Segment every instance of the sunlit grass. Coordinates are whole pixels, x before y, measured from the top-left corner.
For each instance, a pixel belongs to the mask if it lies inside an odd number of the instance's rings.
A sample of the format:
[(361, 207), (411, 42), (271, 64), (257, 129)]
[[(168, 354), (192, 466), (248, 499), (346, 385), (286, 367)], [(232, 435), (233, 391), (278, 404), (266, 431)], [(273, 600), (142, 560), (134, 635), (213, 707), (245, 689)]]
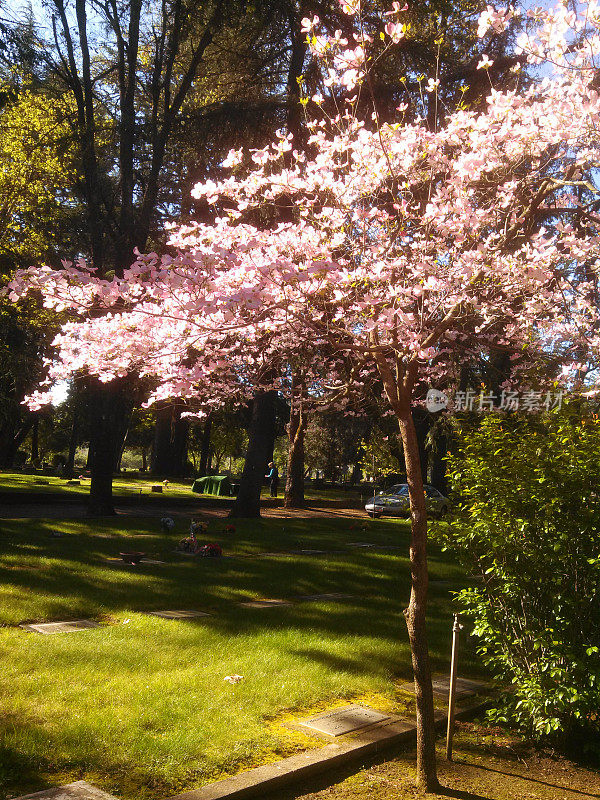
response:
[[(282, 520), (236, 521), (236, 532), (225, 534), (223, 521), (212, 521), (207, 540), (219, 540), (229, 558), (218, 560), (188, 560), (173, 553), (175, 542), (185, 534), (185, 520), (167, 538), (160, 532), (158, 518), (93, 521), (1, 521), (0, 622), (2, 716), (1, 721), (0, 786), (7, 797), (82, 778), (126, 798), (157, 798), (316, 743), (272, 724), (293, 710), (310, 710), (336, 701), (375, 696), (394, 707), (406, 705), (396, 686), (410, 677), (410, 661), (402, 611), (408, 599), (407, 525), (399, 521), (368, 521), (363, 528), (348, 520)], [(448, 590), (433, 587), (430, 603), (430, 644), (435, 669), (445, 670), (448, 656), (450, 613)], [(23, 620), (57, 620), (82, 616), (105, 621), (105, 627), (78, 633), (43, 636), (12, 627)], [(210, 612), (212, 617), (183, 621), (165, 621), (142, 612), (162, 608), (194, 608)], [(461, 583), (460, 569), (434, 548), (431, 554), (432, 577)], [(168, 563), (131, 568), (108, 559), (130, 547)], [(259, 558), (256, 553), (305, 548), (344, 550), (336, 555)], [(238, 600), (262, 597), (292, 599), (294, 605), (264, 610), (239, 607)], [(342, 602), (300, 602), (296, 595), (340, 591), (354, 596)], [(381, 552), (349, 550), (347, 543), (360, 540), (403, 546), (401, 551)], [(222, 679), (231, 673), (245, 676), (242, 682), (233, 686)], [(61, 538), (50, 538), (52, 531), (66, 534)]]
[[(113, 478), (113, 493), (117, 496), (141, 496), (145, 499), (160, 500), (164, 501), (173, 498), (196, 498), (204, 496), (220, 500), (228, 500), (230, 496), (204, 495), (195, 494), (191, 490), (192, 480), (184, 481), (169, 481), (161, 493), (153, 493), (150, 488), (154, 485), (164, 485), (161, 479), (153, 479), (149, 476), (128, 475)], [(0, 492), (5, 491), (24, 493), (28, 492), (77, 495), (88, 495), (91, 481), (86, 477), (82, 477), (80, 484), (70, 484), (66, 478), (36, 474), (29, 474), (2, 472), (0, 476)], [(342, 503), (346, 501), (351, 508), (361, 504), (361, 500), (365, 502), (372, 496), (370, 489), (351, 488), (347, 490), (340, 488), (316, 489), (308, 481), (305, 488), (305, 496), (308, 501), (333, 500)], [(270, 489), (265, 484), (261, 493), (263, 498), (270, 498)], [(283, 497), (284, 486), (280, 485), (279, 498)], [(74, 480), (80, 480), (76, 473)]]
[[(74, 480), (80, 480), (80, 484), (69, 484), (68, 478), (33, 474), (11, 473), (1, 472), (0, 477), (0, 491), (23, 492), (38, 492), (80, 494), (89, 494), (90, 480), (87, 476), (81, 478), (76, 474)], [(153, 494), (163, 499), (171, 497), (196, 496), (191, 491), (192, 481), (187, 482), (169, 481), (168, 485), (164, 486), (162, 480), (154, 480), (150, 477), (124, 476), (113, 479), (113, 492), (117, 495), (148, 495)], [(150, 492), (153, 485), (163, 485), (163, 491), (159, 494)]]

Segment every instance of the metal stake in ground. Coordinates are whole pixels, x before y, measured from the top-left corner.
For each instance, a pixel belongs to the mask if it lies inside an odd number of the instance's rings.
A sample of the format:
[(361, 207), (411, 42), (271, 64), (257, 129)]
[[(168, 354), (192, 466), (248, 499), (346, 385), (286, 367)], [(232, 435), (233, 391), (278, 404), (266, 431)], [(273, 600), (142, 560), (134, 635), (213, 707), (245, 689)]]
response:
[(447, 727), (446, 757), (448, 761), (452, 761), (452, 750), (454, 727), (456, 688), (459, 635), (462, 626), (459, 622), (458, 614), (454, 614), (451, 665), (449, 692)]

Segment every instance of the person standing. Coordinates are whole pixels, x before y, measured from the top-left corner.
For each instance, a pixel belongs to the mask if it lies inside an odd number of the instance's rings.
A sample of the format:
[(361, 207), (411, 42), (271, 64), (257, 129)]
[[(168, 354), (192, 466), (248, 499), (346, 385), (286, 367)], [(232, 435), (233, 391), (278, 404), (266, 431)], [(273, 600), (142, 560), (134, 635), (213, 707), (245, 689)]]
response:
[(278, 486), (279, 482), (279, 473), (277, 468), (273, 462), (269, 462), (268, 466), (270, 471), (266, 476), (270, 481), (270, 493), (271, 497), (277, 497)]

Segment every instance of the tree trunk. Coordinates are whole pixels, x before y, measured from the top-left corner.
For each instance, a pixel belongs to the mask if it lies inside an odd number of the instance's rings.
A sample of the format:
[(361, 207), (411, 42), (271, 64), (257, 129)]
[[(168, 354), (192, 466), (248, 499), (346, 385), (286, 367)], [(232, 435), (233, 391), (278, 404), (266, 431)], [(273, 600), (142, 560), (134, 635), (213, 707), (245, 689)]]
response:
[(31, 448), (30, 459), (31, 463), (35, 465), (39, 462), (39, 418), (36, 416), (34, 419), (32, 427)]
[(115, 472), (120, 473), (122, 468), (122, 460), (124, 452), (126, 445), (127, 436), (129, 432), (129, 425), (131, 417), (128, 414), (127, 421), (123, 435), (119, 435), (116, 445), (118, 449), (116, 453), (115, 464)]
[(448, 446), (447, 433), (436, 428), (434, 444), (429, 461), (428, 482), (444, 494), (447, 494), (446, 463), (445, 459), (447, 454)]
[(184, 477), (186, 472), (188, 445), (189, 422), (186, 418), (181, 419), (181, 408), (169, 403), (158, 410), (156, 419), (155, 432), (151, 461), (151, 476), (156, 477)]
[(209, 467), (212, 423), (212, 414), (209, 413), (206, 418), (202, 434), (201, 442), (200, 461), (199, 465), (198, 476), (202, 477), (206, 476)]
[[(439, 789), (436, 765), (435, 740), (436, 736), (432, 686), (426, 628), (426, 615), (428, 584), (427, 545), (427, 523), (423, 477), (421, 465), (419, 443), (411, 406), (412, 389), (417, 379), (417, 367), (415, 362), (407, 371), (396, 358), (393, 367), (383, 353), (375, 352), (374, 357), (390, 404), (398, 420), (406, 470), (409, 495), (411, 519), (410, 565), (411, 569), (411, 590), (408, 608), (404, 611), (410, 643), (415, 688), (417, 719), (417, 785), (421, 791), (434, 792)], [(378, 345), (377, 333), (372, 333), (371, 340), (374, 345)]]
[(428, 587), (427, 542), (427, 523), (424, 490), (418, 438), (408, 398), (405, 398), (397, 413), (405, 460), (411, 512), (411, 533), (410, 560), (412, 584), (409, 605), (405, 612), (410, 643), (415, 686), (417, 718), (417, 785), (421, 791), (434, 792), (439, 788), (436, 767), (434, 706), (426, 628), (426, 612)]
[(296, 396), (292, 395), (292, 401), (288, 431), (288, 451), (287, 474), (284, 498), (284, 508), (302, 508), (304, 504), (304, 460), (305, 454), (304, 441), (307, 419), (303, 406), (302, 393)]
[(170, 459), (170, 448), (172, 417), (172, 406), (168, 404), (157, 409), (154, 433), (154, 439), (152, 447), (150, 473), (152, 477), (166, 477), (169, 471)]
[(73, 412), (72, 426), (71, 430), (67, 460), (65, 467), (65, 477), (69, 478), (73, 478), (74, 474), (74, 465), (79, 433), (79, 414), (76, 408)]
[(419, 452), (419, 459), (423, 483), (427, 482), (429, 459), (429, 451), (427, 447), (427, 439), (431, 425), (431, 415), (424, 408), (413, 408), (412, 415), (417, 437)]
[(182, 408), (175, 408), (174, 413), (171, 431), (171, 467), (170, 476), (177, 478), (185, 478), (188, 471), (188, 451), (190, 423), (187, 417), (181, 418)]
[(7, 431), (5, 439), (5, 445), (0, 453), (0, 465), (5, 468), (13, 467), (17, 453), (30, 431), (33, 424), (33, 415), (29, 414), (19, 427), (12, 425)]
[(94, 389), (91, 395), (92, 418), (88, 460), (91, 471), (91, 481), (88, 508), (88, 514), (92, 516), (115, 515), (112, 493), (112, 477), (128, 426), (128, 421), (134, 401), (131, 384), (126, 378), (115, 380), (108, 384), (103, 384), (93, 378)]
[(229, 516), (240, 518), (255, 518), (260, 517), (260, 495), (267, 465), (273, 451), (275, 436), (275, 406), (276, 390), (257, 392), (254, 398), (249, 435), (249, 442), (239, 491)]
[(142, 472), (146, 473), (147, 469), (147, 457), (146, 448), (142, 446), (141, 450), (142, 464)]

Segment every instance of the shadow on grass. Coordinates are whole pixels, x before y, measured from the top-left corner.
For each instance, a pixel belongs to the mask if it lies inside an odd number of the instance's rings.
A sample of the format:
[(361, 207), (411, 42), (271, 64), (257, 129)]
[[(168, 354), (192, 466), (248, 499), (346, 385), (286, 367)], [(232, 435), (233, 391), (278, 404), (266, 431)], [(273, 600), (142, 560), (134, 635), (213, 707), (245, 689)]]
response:
[[(174, 560), (173, 549), (185, 530), (164, 537), (158, 530), (158, 519), (79, 521), (0, 522), (0, 593), (3, 621), (12, 624), (28, 619), (46, 621), (86, 616), (106, 618), (116, 614), (164, 609), (198, 609), (214, 616), (195, 620), (155, 622), (143, 629), (159, 643), (165, 659), (187, 665), (210, 639), (209, 631), (225, 636), (225, 647), (261, 646), (277, 655), (271, 639), (285, 632), (276, 645), (293, 662), (302, 658), (341, 675), (337, 687), (353, 682), (344, 676), (364, 675), (380, 685), (397, 676), (410, 679), (408, 640), (402, 610), (408, 601), (410, 585), (406, 526), (378, 522), (369, 533), (356, 533), (340, 520), (315, 521), (263, 520), (244, 525), (236, 521), (237, 534), (220, 540), (233, 555), (232, 559)], [(138, 650), (143, 651), (143, 639), (127, 636), (128, 628), (113, 627), (113, 643), (103, 649), (104, 633), (98, 630), (88, 635), (99, 647), (55, 644), (54, 638), (38, 637), (33, 651), (51, 656), (55, 674), (93, 675), (128, 674), (159, 680), (164, 671), (164, 659), (148, 659), (140, 672)], [(10, 725), (5, 727), (8, 764), (14, 764), (12, 782), (19, 778), (18, 792), (46, 788), (30, 778), (28, 760), (17, 751), (45, 754), (54, 748), (34, 732), (11, 735)], [(432, 592), (430, 607), (430, 646), (434, 669), (445, 669), (450, 646), (451, 612), (448, 592)], [(336, 548), (358, 539), (385, 543), (392, 537), (407, 550), (384, 552), (348, 548), (343, 555), (300, 555), (271, 559), (251, 557), (258, 551), (304, 548)], [(249, 598), (293, 598), (301, 594), (348, 593), (352, 598), (340, 601), (295, 601), (292, 606), (261, 609), (244, 608), (235, 604)], [(162, 565), (143, 565), (133, 568), (107, 559), (130, 547), (167, 562)], [(26, 651), (32, 633), (11, 632), (11, 646), (23, 654), (23, 666), (28, 667), (31, 657)], [(436, 575), (457, 575), (456, 567), (433, 549), (431, 565)], [(91, 758), (92, 768), (106, 767), (101, 747)], [(33, 755), (33, 770), (53, 772)], [(65, 532), (64, 538), (50, 538), (53, 529)], [(139, 777), (139, 786), (148, 784), (149, 775)]]
[[(323, 648), (321, 652), (299, 648), (296, 652), (331, 667), (352, 672), (380, 673), (405, 659), (407, 640), (402, 610), (408, 602), (410, 587), (408, 558), (401, 552), (386, 553), (351, 549), (339, 556), (303, 555), (275, 559), (243, 558), (172, 561), (174, 548), (182, 533), (163, 537), (154, 531), (147, 540), (148, 520), (129, 520), (121, 535), (110, 539), (106, 534), (124, 527), (112, 520), (96, 524), (63, 523), (63, 530), (70, 535), (52, 540), (48, 534), (58, 526), (53, 521), (11, 525), (12, 535), (4, 528), (0, 544), (0, 585), (10, 585), (19, 591), (4, 601), (4, 621), (10, 624), (25, 621), (47, 621), (85, 616), (105, 617), (114, 614), (176, 608), (193, 608), (214, 613), (209, 625), (229, 635), (261, 633), (282, 626), (299, 631), (320, 630), (331, 636), (374, 636), (390, 643), (390, 664), (370, 663), (368, 657), (338, 659)], [(323, 536), (338, 546), (357, 537), (337, 521), (285, 521), (285, 526), (271, 520), (239, 525), (237, 534), (229, 539), (230, 549), (277, 545), (284, 547), (319, 544)], [(430, 600), (430, 649), (434, 669), (445, 667), (450, 641), (448, 634), (451, 612), (448, 592), (432, 592)], [(304, 594), (318, 594), (332, 592), (349, 593), (353, 598), (339, 602), (294, 602), (293, 606), (264, 609), (243, 609), (235, 604), (253, 598), (291, 598)], [(165, 564), (134, 567), (106, 560), (117, 555), (135, 535), (135, 549), (147, 552), (148, 556), (167, 560)], [(409, 540), (404, 526), (382, 524), (371, 538), (388, 539), (393, 533), (403, 545)], [(432, 567), (435, 574), (455, 573), (456, 568), (436, 558), (432, 554)], [(75, 535), (82, 526), (87, 532)], [(208, 623), (187, 621), (187, 625)]]
[(40, 750), (36, 750), (36, 755), (31, 755), (22, 746), (23, 741), (30, 743), (34, 740), (38, 742), (42, 741), (41, 751), (52, 752), (51, 739), (43, 733), (39, 727), (26, 723), (13, 714), (3, 714), (0, 724), (0, 736), (2, 740), (0, 747), (0, 798), (12, 797), (15, 793), (32, 792), (50, 788), (54, 785), (40, 776), (50, 768), (50, 762), (38, 754)]

